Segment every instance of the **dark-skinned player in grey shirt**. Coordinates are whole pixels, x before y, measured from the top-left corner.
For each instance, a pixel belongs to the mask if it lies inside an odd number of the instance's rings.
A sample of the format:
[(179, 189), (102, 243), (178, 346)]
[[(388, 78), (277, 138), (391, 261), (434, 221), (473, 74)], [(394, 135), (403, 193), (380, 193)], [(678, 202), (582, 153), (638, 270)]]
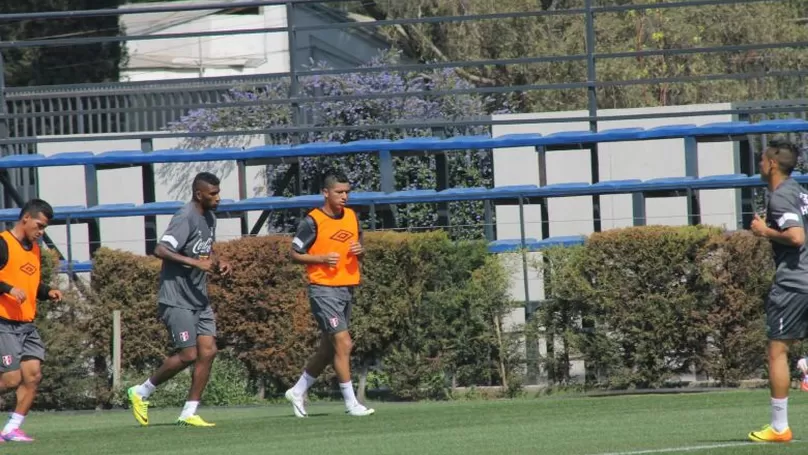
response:
[(808, 334), (808, 250), (805, 245), (808, 210), (808, 193), (790, 176), (797, 164), (798, 152), (794, 145), (785, 141), (777, 140), (769, 143), (761, 156), (760, 167), (761, 178), (768, 183), (769, 197), (765, 221), (756, 214), (750, 228), (755, 235), (767, 239), (771, 242), (776, 270), (774, 280), (765, 303), (766, 323), (768, 342), (768, 363), (771, 398), (771, 424), (749, 434), (749, 439), (756, 442), (789, 442), (793, 436), (788, 423), (787, 412), (788, 396), (791, 380), (788, 358), (789, 347), (795, 341), (804, 339)]
[(230, 271), (230, 265), (216, 256), (213, 246), (215, 239), (216, 218), (213, 212), (218, 206), (220, 199), (219, 179), (213, 174), (204, 172), (198, 174), (192, 183), (193, 199), (175, 214), (155, 250), (155, 255), (163, 261), (160, 276), (160, 287), (158, 297), (158, 315), (167, 328), (178, 352), (166, 359), (161, 367), (145, 382), (128, 390), (131, 409), (137, 421), (143, 426), (148, 425), (148, 398), (156, 388), (193, 363), (194, 367), (188, 398), (176, 424), (183, 426), (210, 427), (215, 425), (202, 419), (196, 412), (202, 394), (206, 386), (217, 349), (215, 340), (216, 334), (215, 317), (208, 298), (207, 279), (209, 274), (227, 275)]

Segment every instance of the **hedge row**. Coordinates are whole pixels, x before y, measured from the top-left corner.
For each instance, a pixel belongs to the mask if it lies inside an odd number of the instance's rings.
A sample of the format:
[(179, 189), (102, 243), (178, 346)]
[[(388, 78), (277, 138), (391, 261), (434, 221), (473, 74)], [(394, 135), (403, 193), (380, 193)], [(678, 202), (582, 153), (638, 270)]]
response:
[[(355, 341), (355, 372), (362, 383), (370, 371), (375, 386), (388, 386), (397, 397), (414, 399), (447, 394), (452, 385), (497, 385), (517, 367), (515, 341), (503, 336), (498, 328), (504, 314), (510, 311), (506, 275), (499, 263), (487, 254), (484, 242), (452, 242), (443, 232), (423, 234), (367, 233), (363, 267), (364, 284), (359, 288), (352, 318), (352, 331)], [(290, 239), (279, 235), (238, 239), (217, 246), (218, 251), (235, 266), (230, 277), (213, 279), (210, 286), (211, 301), (217, 314), (220, 348), (245, 365), (251, 387), (258, 396), (276, 396), (296, 381), (305, 362), (316, 346), (318, 333), (310, 314), (303, 267), (289, 262)], [(160, 363), (170, 348), (168, 336), (156, 316), (159, 260), (101, 248), (95, 256), (92, 289), (82, 307), (83, 319), (78, 325), (84, 348), (73, 355), (89, 360), (94, 367), (93, 396), (99, 406), (116, 403), (120, 398), (109, 386), (112, 310), (122, 311), (123, 366), (129, 379), (137, 380)], [(323, 382), (320, 391), (327, 391), (332, 384)]]
[[(765, 342), (762, 301), (774, 276), (769, 243), (745, 233), (730, 233), (707, 227), (642, 227), (593, 234), (583, 247), (550, 249), (536, 266), (545, 274), (550, 298), (526, 327), (528, 334), (539, 332), (554, 346), (541, 361), (555, 383), (570, 381), (570, 361), (576, 357), (585, 360), (590, 385), (609, 387), (658, 387), (677, 374), (693, 369), (730, 386), (742, 379), (765, 376)], [(505, 385), (517, 391), (525, 362), (520, 338), (501, 332), (502, 317), (521, 302), (512, 303), (508, 295), (508, 275), (500, 260), (488, 254), (483, 242), (451, 242), (444, 233), (409, 234), (367, 233), (363, 286), (359, 288), (353, 315), (356, 381), (374, 387), (386, 387), (400, 398), (444, 397), (456, 386)], [(123, 320), (123, 363), (126, 384), (139, 381), (160, 363), (170, 348), (168, 337), (156, 314), (159, 260), (102, 248), (96, 255), (92, 286), (58, 304), (42, 303), (38, 323), (49, 352), (38, 408), (88, 408), (121, 404), (121, 390), (111, 390), (111, 313), (120, 309)], [(218, 319), (222, 357), (205, 398), (209, 404), (238, 403), (279, 394), (294, 381), (316, 344), (317, 331), (309, 311), (303, 267), (289, 263), (289, 237), (268, 236), (230, 241), (217, 247), (236, 266), (231, 277), (212, 280), (210, 291)], [(175, 387), (154, 396), (164, 404), (181, 403), (188, 377), (180, 376)], [(333, 380), (319, 383), (317, 393), (332, 391)], [(793, 355), (804, 353), (799, 345)]]
[[(552, 380), (559, 383), (569, 380), (570, 359), (578, 355), (586, 362), (590, 384), (617, 388), (662, 386), (676, 374), (695, 371), (726, 385), (737, 384), (739, 380), (765, 376), (765, 345), (763, 301), (773, 278), (773, 265), (769, 243), (746, 232), (727, 233), (711, 227), (665, 227), (655, 226), (614, 230), (591, 235), (585, 246), (548, 251), (545, 262), (536, 264), (546, 275), (552, 301), (540, 310), (533, 327), (556, 341), (561, 348), (543, 360)], [(792, 351), (795, 356), (801, 353), (802, 345)]]

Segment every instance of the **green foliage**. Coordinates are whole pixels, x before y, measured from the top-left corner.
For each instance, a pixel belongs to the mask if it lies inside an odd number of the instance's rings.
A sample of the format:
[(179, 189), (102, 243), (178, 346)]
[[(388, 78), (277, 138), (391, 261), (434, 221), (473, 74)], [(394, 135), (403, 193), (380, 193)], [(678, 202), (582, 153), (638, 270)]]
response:
[[(769, 43), (798, 42), (806, 39), (808, 28), (794, 19), (805, 16), (805, 2), (777, 1), (754, 3), (717, 5), (600, 13), (595, 16), (596, 52), (604, 53), (662, 50)], [(585, 22), (583, 14), (381, 27), (382, 31), (399, 45), (425, 61), (461, 61), (580, 55), (585, 53)], [(635, 57), (597, 60), (596, 72), (599, 81), (620, 81), (798, 70), (804, 67), (808, 58), (800, 47), (779, 49)], [(598, 106), (602, 108), (630, 108), (771, 99), (798, 98), (805, 95), (805, 87), (798, 76), (778, 76), (769, 78), (608, 86), (598, 89)], [(536, 11), (537, 2), (533, 0), (470, 0), (462, 1), (437, 0), (428, 2), (365, 2), (355, 7), (357, 11), (379, 19), (406, 18)], [(586, 61), (575, 60), (514, 65), (492, 65), (457, 71), (467, 80), (479, 86), (507, 86), (555, 84), (586, 81)], [(521, 91), (501, 95), (498, 100), (518, 112), (535, 112), (584, 109), (588, 99), (585, 89), (573, 89)], [(584, 7), (584, 0), (541, 0), (541, 8), (559, 10)], [(595, 1), (596, 6), (615, 5), (612, 0)]]
[[(220, 351), (217, 355), (202, 399), (207, 406), (221, 406), (250, 404), (256, 402), (254, 388), (249, 382), (249, 374), (246, 366), (228, 351)], [(155, 393), (149, 397), (150, 405), (154, 407), (182, 407), (186, 400), (191, 382), (191, 374), (192, 368), (188, 368), (166, 383), (161, 385)], [(152, 371), (135, 372), (129, 371), (124, 373), (121, 388), (115, 392), (115, 396), (112, 402), (115, 406), (122, 406), (128, 403), (127, 396), (127, 389), (142, 382), (151, 375)]]
[(661, 386), (674, 375), (695, 369), (724, 384), (733, 384), (759, 371), (763, 360), (762, 351), (765, 341), (762, 323), (763, 298), (771, 283), (773, 271), (768, 243), (743, 232), (728, 234), (711, 227), (668, 227), (655, 226), (614, 230), (592, 235), (584, 247), (548, 251), (545, 270), (552, 299), (540, 312), (534, 324), (543, 328), (549, 336), (560, 337), (562, 349), (544, 362), (553, 382), (562, 383), (568, 378), (570, 354), (580, 354), (593, 374), (589, 381), (616, 388)]
[[(122, 43), (98, 43), (68, 47), (54, 46), (4, 49), (2, 53), (6, 86), (17, 87), (35, 85), (72, 84), (117, 81), (121, 62), (126, 57)], [(97, 36), (117, 36), (121, 32), (117, 15), (104, 17), (43, 20), (10, 21), (0, 24), (0, 37), (5, 41), (45, 39), (54, 37)], [(51, 11), (72, 11), (89, 9), (116, 8), (123, 2), (118, 0), (16, 0), (0, 2), (0, 13), (31, 13)]]
[[(453, 379), (457, 385), (485, 384), (497, 385), (510, 378), (520, 384), (513, 372), (518, 366), (517, 341), (501, 333), (501, 320), (510, 308), (506, 275), (499, 262), (487, 255), (485, 242), (452, 242), (444, 232), (417, 234), (368, 232), (365, 243), (367, 253), (363, 263), (363, 285), (358, 289), (352, 320), (357, 375), (361, 366), (382, 365), (383, 374), (374, 373), (374, 381), (382, 380), (399, 398), (446, 397)], [(230, 277), (212, 279), (209, 292), (217, 317), (219, 346), (244, 366), (246, 386), (277, 396), (297, 379), (307, 357), (315, 350), (319, 335), (309, 309), (304, 268), (289, 261), (290, 239), (285, 236), (264, 236), (235, 240), (217, 245), (217, 251), (235, 266)], [(165, 330), (156, 318), (156, 290), (160, 261), (102, 248), (96, 253), (93, 278), (94, 296), (88, 324), (93, 341), (91, 350), (98, 374), (107, 377), (112, 309), (121, 309), (123, 322), (123, 364), (126, 371), (145, 372), (157, 366), (170, 347)], [(184, 387), (181, 382), (167, 387), (179, 394)], [(98, 399), (108, 396), (113, 404), (116, 399), (101, 391)], [(175, 400), (174, 392), (166, 392), (166, 400)], [(328, 374), (322, 385), (329, 385)]]
[[(36, 325), (46, 347), (46, 359), (42, 366), (43, 376), (34, 405), (36, 409), (62, 409), (66, 408), (81, 409), (95, 406), (93, 392), (97, 387), (96, 380), (87, 374), (87, 347), (89, 338), (81, 315), (87, 310), (87, 306), (76, 292), (67, 292), (62, 302), (39, 301), (37, 305), (37, 314)], [(54, 283), (58, 266), (58, 257), (48, 251), (43, 251), (41, 279), (46, 283)], [(9, 393), (9, 399), (15, 394)]]
[[(716, 236), (705, 246), (698, 260), (702, 278), (710, 291), (707, 297), (710, 310), (701, 322), (710, 328), (710, 342), (702, 353), (701, 364), (708, 374), (725, 384), (733, 384), (761, 368), (766, 359), (762, 348), (765, 335), (763, 302), (769, 289), (774, 272), (770, 247), (767, 241), (760, 240), (745, 232)], [(793, 354), (800, 355), (806, 351), (793, 350)]]

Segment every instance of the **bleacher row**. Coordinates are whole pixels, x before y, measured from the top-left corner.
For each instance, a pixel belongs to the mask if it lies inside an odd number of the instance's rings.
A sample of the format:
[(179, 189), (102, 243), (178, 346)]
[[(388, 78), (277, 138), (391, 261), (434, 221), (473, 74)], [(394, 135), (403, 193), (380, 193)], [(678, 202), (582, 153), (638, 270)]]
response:
[[(683, 138), (692, 147), (692, 143), (748, 140), (748, 135), (757, 134), (808, 132), (808, 121), (795, 119), (756, 122), (726, 122), (701, 125), (671, 125), (653, 128), (627, 128), (608, 130), (595, 133), (588, 131), (569, 131), (544, 136), (539, 134), (518, 134), (495, 137), (483, 136), (462, 136), (445, 139), (431, 137), (394, 140), (363, 140), (347, 143), (315, 143), (290, 146), (262, 146), (245, 149), (161, 150), (146, 152), (139, 150), (122, 150), (99, 153), (83, 152), (60, 153), (48, 157), (40, 155), (19, 155), (0, 158), (0, 169), (60, 166), (79, 166), (103, 168), (201, 161), (263, 162), (324, 155), (333, 156), (361, 153), (438, 153), (461, 150), (525, 147), (535, 147), (537, 151), (562, 150), (588, 148), (597, 143)], [(490, 188), (451, 188), (440, 191), (420, 190), (381, 192), (358, 192), (351, 195), (350, 204), (356, 206), (484, 200), (494, 201), (537, 198), (541, 199), (590, 195), (629, 194), (641, 197), (649, 192), (670, 191), (691, 191), (755, 187), (764, 185), (759, 176), (733, 174), (701, 177), (690, 176), (642, 180), (629, 180), (554, 184), (545, 186), (525, 185)], [(152, 202), (140, 205), (126, 204), (56, 207), (57, 220), (77, 221), (91, 219), (173, 214), (183, 202)], [(223, 201), (218, 210), (223, 214), (262, 210), (309, 208), (321, 203), (321, 195), (289, 197), (262, 197)], [(583, 242), (583, 236), (540, 239), (497, 240), (491, 243), (490, 250), (496, 253), (511, 251), (522, 246), (535, 250), (554, 245), (569, 245)], [(0, 210), (0, 221), (13, 221), (19, 213), (17, 209)], [(73, 263), (69, 269), (76, 272), (91, 271), (91, 263)], [(808, 183), (808, 175), (794, 175), (802, 183)], [(62, 263), (63, 272), (68, 270), (68, 264)]]

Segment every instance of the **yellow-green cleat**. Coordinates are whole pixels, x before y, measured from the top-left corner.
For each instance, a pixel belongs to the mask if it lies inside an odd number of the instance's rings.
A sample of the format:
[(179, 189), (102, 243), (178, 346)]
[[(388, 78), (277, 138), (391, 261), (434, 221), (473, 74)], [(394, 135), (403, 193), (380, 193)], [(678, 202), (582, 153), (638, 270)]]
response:
[(197, 415), (193, 415), (186, 418), (179, 418), (176, 423), (179, 426), (204, 427), (214, 427), (216, 423), (207, 422)]
[(148, 426), (148, 410), (149, 402), (142, 399), (142, 397), (135, 392), (135, 387), (130, 387), (127, 391), (130, 407), (135, 418), (140, 425), (144, 426)]

